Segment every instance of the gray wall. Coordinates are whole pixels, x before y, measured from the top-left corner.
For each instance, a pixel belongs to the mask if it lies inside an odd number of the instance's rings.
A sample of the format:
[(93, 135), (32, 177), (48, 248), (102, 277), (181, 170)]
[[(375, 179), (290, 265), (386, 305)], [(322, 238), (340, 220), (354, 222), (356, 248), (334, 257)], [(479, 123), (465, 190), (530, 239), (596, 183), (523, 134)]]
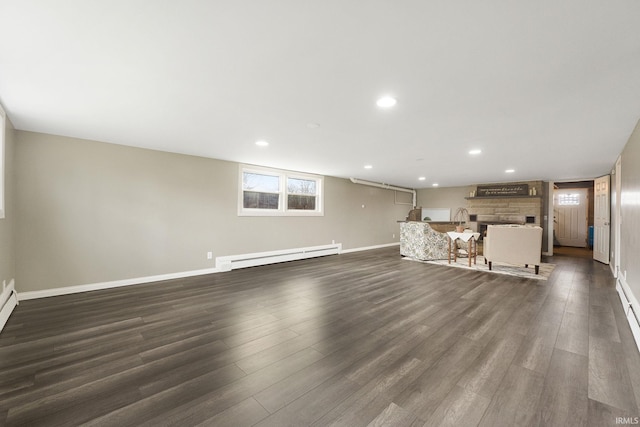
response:
[(621, 198), (620, 202), (622, 220), (621, 224), (620, 255), (620, 267), (622, 272), (626, 272), (626, 279), (636, 299), (640, 300), (640, 255), (640, 121), (636, 127), (624, 149), (621, 156)]
[(472, 187), (468, 186), (462, 186), (460, 187), (453, 187), (433, 188), (421, 189), (417, 190), (417, 206), (420, 206), (424, 208), (450, 208), (452, 218), (459, 207), (467, 207), (467, 201), (464, 197), (468, 197)]
[[(399, 221), (405, 218), (411, 206), (395, 205), (392, 191), (354, 184), (345, 179), (325, 177), (325, 215), (321, 217), (237, 217), (238, 163), (229, 162), (16, 130), (16, 183), (18, 220), (16, 237), (18, 290), (22, 292), (156, 275), (215, 267), (215, 257), (229, 255), (326, 244), (334, 240), (346, 249), (399, 242)], [(213, 251), (214, 260), (206, 260), (206, 251)]]
[(0, 292), (3, 279), (8, 283), (15, 278), (15, 260), (16, 258), (15, 249), (14, 228), (16, 212), (14, 202), (14, 136), (15, 132), (8, 118), (6, 122), (5, 143), (5, 218), (0, 220)]

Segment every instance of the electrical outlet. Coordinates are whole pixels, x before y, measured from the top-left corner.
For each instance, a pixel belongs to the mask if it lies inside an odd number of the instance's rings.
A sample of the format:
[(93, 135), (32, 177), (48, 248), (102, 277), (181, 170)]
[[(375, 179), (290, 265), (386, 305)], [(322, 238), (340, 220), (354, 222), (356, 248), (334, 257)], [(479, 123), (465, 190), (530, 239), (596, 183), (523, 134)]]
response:
[(213, 259), (213, 254), (210, 250), (208, 253), (207, 251), (207, 259), (209, 260)]
[(332, 244), (335, 244), (335, 240), (332, 240)]

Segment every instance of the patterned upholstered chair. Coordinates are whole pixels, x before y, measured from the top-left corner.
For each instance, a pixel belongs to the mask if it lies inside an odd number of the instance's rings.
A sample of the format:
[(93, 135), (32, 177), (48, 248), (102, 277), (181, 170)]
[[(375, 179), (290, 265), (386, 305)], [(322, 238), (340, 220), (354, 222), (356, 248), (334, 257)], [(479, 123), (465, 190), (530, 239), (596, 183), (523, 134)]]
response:
[(425, 260), (448, 259), (449, 238), (446, 233), (435, 231), (427, 222), (405, 222), (400, 224), (400, 254), (403, 256), (421, 260)]

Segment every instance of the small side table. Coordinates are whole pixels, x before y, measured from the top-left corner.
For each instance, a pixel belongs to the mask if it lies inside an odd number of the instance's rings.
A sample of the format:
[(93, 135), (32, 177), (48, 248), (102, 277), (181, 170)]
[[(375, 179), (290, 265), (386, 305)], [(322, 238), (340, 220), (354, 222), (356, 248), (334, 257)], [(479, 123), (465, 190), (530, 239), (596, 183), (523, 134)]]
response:
[(448, 261), (450, 265), (452, 256), (455, 263), (457, 260), (457, 251), (455, 247), (455, 240), (460, 239), (468, 244), (468, 249), (469, 267), (471, 267), (471, 261), (473, 257), (473, 263), (476, 264), (477, 258), (477, 240), (480, 236), (480, 233), (476, 232), (465, 232), (461, 233), (455, 232), (447, 232), (449, 239), (449, 252)]

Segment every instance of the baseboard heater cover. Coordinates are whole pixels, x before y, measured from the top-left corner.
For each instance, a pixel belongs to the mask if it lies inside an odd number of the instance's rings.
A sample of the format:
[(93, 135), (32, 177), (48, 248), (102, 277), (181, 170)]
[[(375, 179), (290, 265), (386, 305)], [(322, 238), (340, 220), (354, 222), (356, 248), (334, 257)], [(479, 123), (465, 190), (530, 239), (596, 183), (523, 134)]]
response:
[(210, 268), (157, 275), (86, 284), (32, 291), (22, 291), (19, 295), (14, 291), (17, 305), (19, 300), (27, 300), (101, 290), (162, 281), (218, 273), (234, 269), (318, 257), (329, 255), (343, 254), (395, 246), (399, 246), (399, 242), (394, 242), (379, 245), (342, 250), (342, 243), (293, 249), (240, 255), (226, 256), (216, 258), (216, 268)]
[(616, 284), (616, 289), (620, 298), (626, 318), (630, 326), (638, 350), (640, 353), (640, 305), (631, 291), (626, 281), (626, 278), (621, 274), (619, 274)]
[(243, 268), (270, 264), (331, 255), (340, 254), (342, 250), (342, 244), (336, 244), (272, 251), (219, 257), (216, 258), (216, 268), (221, 271), (229, 271), (233, 269)]
[(9, 317), (14, 309), (18, 304), (18, 300), (17, 295), (15, 289), (15, 283), (12, 279), (8, 285), (3, 280), (3, 289), (0, 298), (0, 332), (2, 331), (9, 318)]

